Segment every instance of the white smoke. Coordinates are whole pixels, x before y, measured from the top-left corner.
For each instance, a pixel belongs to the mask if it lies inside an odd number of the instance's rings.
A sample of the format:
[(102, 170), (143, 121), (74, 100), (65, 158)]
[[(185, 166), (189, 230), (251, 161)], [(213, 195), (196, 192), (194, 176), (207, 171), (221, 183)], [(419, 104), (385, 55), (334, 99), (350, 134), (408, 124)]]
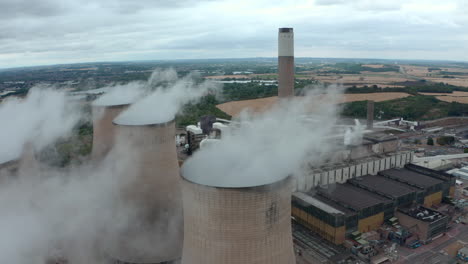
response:
[(40, 87), (30, 89), (26, 98), (22, 99), (16, 98), (11, 98), (6, 100), (0, 104), (0, 120), (2, 124), (0, 131), (0, 164), (15, 159), (19, 158), (25, 144), (31, 142), (35, 150), (39, 150), (61, 137), (67, 136), (71, 131), (74, 125), (78, 122), (80, 115), (75, 106), (66, 100), (66, 94), (50, 88)]
[[(113, 230), (123, 230), (128, 226), (139, 222), (136, 217), (141, 209), (129, 204), (115, 203), (121, 198), (122, 190), (129, 186), (139, 168), (133, 168), (138, 155), (126, 148), (125, 142), (116, 142), (117, 147), (99, 164), (83, 164), (77, 167), (53, 168), (42, 165), (31, 170), (20, 170), (18, 173), (0, 177), (0, 262), (18, 264), (43, 263), (51, 257), (63, 258), (74, 264), (105, 263), (108, 246), (116, 248), (112, 243), (122, 242), (108, 240)], [(4, 159), (8, 159), (11, 152), (19, 156), (25, 143), (30, 142), (38, 150), (60, 138), (69, 136), (70, 132), (80, 118), (80, 111), (70, 105), (63, 93), (54, 90), (37, 88), (32, 90), (25, 99), (10, 99), (0, 104), (0, 122), (2, 122), (0, 155)], [(207, 92), (212, 86), (207, 83), (199, 83), (191, 76), (180, 79), (173, 79), (173, 70), (153, 74), (151, 82), (136, 85), (132, 84), (115, 87), (121, 89), (119, 96), (108, 95), (101, 100), (120, 98), (123, 90), (135, 88), (150, 91), (154, 88), (151, 84), (160, 83), (149, 97), (149, 102), (142, 100), (144, 107), (136, 108), (142, 111), (135, 113), (150, 116), (154, 112), (159, 119), (161, 113), (173, 117), (184, 103), (198, 98)], [(143, 251), (158, 250), (158, 244), (139, 245)], [(165, 233), (177, 227), (166, 226)], [(144, 120), (154, 120), (153, 116)], [(139, 244), (137, 239), (133, 244)]]
[(202, 184), (223, 187), (240, 187), (264, 185), (280, 180), (289, 175), (303, 175), (300, 170), (305, 163), (318, 162), (327, 156), (333, 147), (333, 142), (325, 139), (333, 134), (338, 115), (339, 109), (336, 103), (340, 100), (341, 94), (340, 89), (330, 87), (327, 91), (316, 90), (303, 97), (280, 101), (275, 107), (260, 115), (240, 114), (240, 127), (229, 134), (224, 134), (221, 141), (216, 144), (200, 150), (190, 159), (185, 162), (182, 171), (182, 175), (192, 181)]
[[(149, 95), (143, 99), (132, 105), (124, 112), (116, 118), (115, 123), (120, 124), (134, 125), (157, 124), (167, 122), (173, 120), (176, 114), (181, 110), (182, 106), (190, 102), (194, 102), (203, 96), (211, 92), (216, 92), (220, 86), (219, 84), (211, 81), (197, 82), (196, 76), (190, 74), (181, 79), (176, 79), (177, 75), (175, 71), (171, 69), (162, 72), (157, 71), (150, 77), (159, 76), (165, 81), (164, 85), (153, 87), (154, 91)], [(161, 83), (154, 80), (150, 79), (150, 83)]]
[(364, 132), (364, 128), (360, 123), (358, 119), (355, 119), (355, 126), (346, 128), (344, 136), (344, 144), (345, 146), (352, 145), (358, 145), (362, 143), (363, 136)]
[(126, 84), (114, 85), (108, 87), (108, 92), (101, 96), (93, 102), (93, 105), (104, 106), (123, 105), (130, 104), (136, 101), (141, 98), (147, 89), (147, 82), (133, 81), (135, 82), (130, 82)]

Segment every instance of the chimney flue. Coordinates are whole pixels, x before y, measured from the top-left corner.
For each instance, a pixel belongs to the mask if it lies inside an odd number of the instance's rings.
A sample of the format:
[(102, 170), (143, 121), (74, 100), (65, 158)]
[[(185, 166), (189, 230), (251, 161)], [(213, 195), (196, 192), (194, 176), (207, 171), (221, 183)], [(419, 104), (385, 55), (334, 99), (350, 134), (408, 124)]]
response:
[(293, 28), (279, 28), (278, 43), (278, 94), (279, 98), (285, 98), (294, 96), (294, 37)]

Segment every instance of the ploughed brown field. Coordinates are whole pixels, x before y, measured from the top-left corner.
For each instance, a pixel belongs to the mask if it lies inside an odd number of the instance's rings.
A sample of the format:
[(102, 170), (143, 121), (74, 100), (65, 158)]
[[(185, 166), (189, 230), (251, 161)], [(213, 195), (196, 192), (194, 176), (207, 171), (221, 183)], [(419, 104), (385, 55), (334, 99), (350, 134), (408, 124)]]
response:
[(457, 86), (468, 87), (468, 69), (457, 68), (443, 67), (439, 68), (443, 71), (448, 72), (454, 72), (462, 74), (460, 75), (453, 75), (447, 74), (454, 78), (442, 78), (443, 75), (440, 70), (429, 71), (429, 67), (417, 66), (412, 66), (406, 65), (402, 66), (406, 73), (410, 76), (414, 76), (418, 78), (424, 79), (431, 82), (441, 83), (445, 83)]
[(456, 102), (461, 103), (468, 104), (468, 92), (456, 91), (452, 92), (454, 93), (420, 93), (426, 95), (431, 95), (436, 96), (436, 98), (442, 101), (449, 102)]
[[(219, 109), (232, 116), (236, 116), (244, 110), (260, 113), (265, 111), (274, 105), (277, 101), (277, 96), (257, 99), (248, 100), (234, 101), (225, 103), (217, 105)], [(403, 98), (411, 95), (406, 93), (396, 92), (390, 93), (377, 93), (355, 94), (345, 94), (342, 99), (338, 101), (340, 103), (358, 101), (373, 100), (377, 102), (389, 100)]]

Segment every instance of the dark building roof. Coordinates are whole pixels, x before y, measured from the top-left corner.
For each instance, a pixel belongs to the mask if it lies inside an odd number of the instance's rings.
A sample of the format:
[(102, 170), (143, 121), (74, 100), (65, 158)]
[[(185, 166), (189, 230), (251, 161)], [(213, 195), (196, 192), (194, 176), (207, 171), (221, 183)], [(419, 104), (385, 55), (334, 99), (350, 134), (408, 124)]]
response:
[(379, 174), (383, 175), (390, 178), (416, 186), (420, 188), (426, 189), (433, 186), (438, 184), (443, 183), (442, 181), (416, 172), (405, 169), (391, 169), (379, 172)]
[(391, 201), (383, 197), (374, 194), (357, 187), (355, 187), (349, 184), (333, 184), (335, 185), (330, 185), (326, 188), (318, 188), (319, 194), (339, 204), (347, 205), (357, 211), (370, 207), (383, 203), (387, 203), (391, 202)]
[(364, 139), (370, 141), (374, 142), (374, 143), (390, 141), (397, 140), (398, 138), (398, 137), (381, 132), (376, 132), (372, 133), (364, 135)]
[(396, 198), (401, 197), (419, 190), (408, 185), (380, 176), (367, 175), (349, 180), (350, 183), (357, 186), (361, 186), (366, 189), (371, 190), (384, 195), (388, 197)]
[(422, 174), (444, 181), (453, 182), (454, 184), (456, 176), (447, 173), (446, 172), (438, 171), (427, 168), (413, 164), (405, 164), (405, 168), (412, 171)]

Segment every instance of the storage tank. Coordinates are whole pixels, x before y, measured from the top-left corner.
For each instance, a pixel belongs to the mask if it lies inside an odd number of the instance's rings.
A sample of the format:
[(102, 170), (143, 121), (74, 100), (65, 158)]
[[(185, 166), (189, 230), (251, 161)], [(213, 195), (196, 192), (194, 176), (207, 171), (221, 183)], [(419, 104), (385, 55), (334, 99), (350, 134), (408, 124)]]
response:
[(111, 236), (113, 238), (106, 250), (115, 263), (173, 263), (180, 260), (182, 247), (183, 231), (182, 203), (179, 183), (180, 177), (175, 141), (175, 123), (172, 116), (170, 120), (147, 120), (131, 108), (118, 116), (114, 121), (117, 140), (117, 148), (123, 147), (125, 154), (130, 156), (135, 169), (129, 177), (130, 181), (122, 191), (121, 199), (123, 204), (139, 207), (135, 220), (130, 222)]
[(190, 162), (186, 162), (182, 168), (182, 187), (184, 214), (184, 238), (182, 264), (289, 264), (296, 263), (293, 248), (291, 226), (291, 181), (289, 177), (259, 185), (223, 184), (218, 181), (212, 182), (201, 180), (190, 168)]

